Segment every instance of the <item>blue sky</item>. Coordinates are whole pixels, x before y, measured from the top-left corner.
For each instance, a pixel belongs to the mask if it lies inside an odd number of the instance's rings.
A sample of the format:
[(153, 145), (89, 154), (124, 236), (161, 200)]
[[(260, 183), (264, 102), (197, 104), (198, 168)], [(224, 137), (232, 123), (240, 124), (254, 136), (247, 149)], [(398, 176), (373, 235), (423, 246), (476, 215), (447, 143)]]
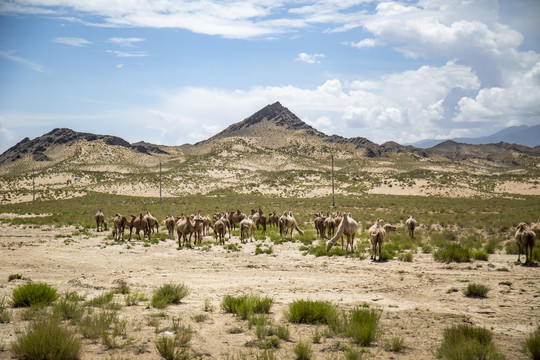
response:
[(178, 145), (200, 141), (247, 117), (268, 104), (279, 101), (302, 119), (320, 131), (350, 137), (362, 136), (378, 143), (389, 141), (408, 143), (430, 138), (474, 137), (493, 133), (508, 126), (540, 124), (540, 2), (536, 0), (422, 1), (310, 0), (208, 0), (202, 1), (174, 0), (92, 0), (2, 0), (0, 4), (0, 153), (26, 137), (35, 138), (57, 127), (68, 127), (77, 131), (120, 136), (131, 142), (142, 140), (158, 144)]

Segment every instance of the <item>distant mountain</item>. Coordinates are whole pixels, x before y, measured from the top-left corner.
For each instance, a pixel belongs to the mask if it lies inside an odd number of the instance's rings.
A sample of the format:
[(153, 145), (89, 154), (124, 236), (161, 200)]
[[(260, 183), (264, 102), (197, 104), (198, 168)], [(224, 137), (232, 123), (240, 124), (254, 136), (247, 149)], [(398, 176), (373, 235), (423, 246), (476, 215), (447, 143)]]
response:
[[(503, 129), (491, 135), (474, 138), (454, 138), (449, 140), (460, 143), (475, 145), (488, 144), (493, 144), (502, 142), (527, 146), (533, 148), (540, 145), (540, 123), (539, 125), (529, 126), (525, 125), (519, 126), (514, 126)], [(447, 140), (427, 139), (409, 144), (413, 146), (425, 149), (430, 148)]]
[(66, 128), (57, 128), (39, 137), (32, 140), (27, 137), (0, 155), (0, 165), (16, 161), (26, 155), (30, 155), (34, 161), (50, 161), (51, 159), (46, 155), (46, 151), (53, 146), (73, 143), (80, 140), (84, 140), (91, 142), (98, 140), (103, 140), (107, 145), (120, 146), (134, 150), (141, 153), (147, 153), (151, 152), (155, 153), (166, 154), (166, 152), (158, 148), (158, 146), (142, 142), (134, 144), (133, 145), (119, 137), (107, 135), (99, 135), (88, 133), (79, 132)]

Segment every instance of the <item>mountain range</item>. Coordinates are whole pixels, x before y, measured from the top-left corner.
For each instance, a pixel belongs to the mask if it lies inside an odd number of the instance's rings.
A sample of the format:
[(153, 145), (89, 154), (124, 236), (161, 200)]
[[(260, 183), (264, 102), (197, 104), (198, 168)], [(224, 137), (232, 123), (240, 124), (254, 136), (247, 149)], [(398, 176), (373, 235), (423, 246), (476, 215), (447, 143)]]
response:
[[(442, 157), (452, 160), (483, 159), (496, 162), (511, 158), (510, 152), (516, 152), (535, 156), (540, 155), (540, 146), (531, 147), (539, 141), (540, 125), (529, 127), (525, 126), (513, 127), (502, 130), (490, 136), (472, 139), (434, 140), (427, 140), (411, 145), (404, 146), (394, 142), (387, 142), (380, 145), (361, 137), (346, 138), (336, 135), (326, 135), (307, 124), (280, 103), (276, 102), (265, 107), (242, 121), (233, 124), (214, 136), (193, 145), (185, 145), (178, 147), (186, 151), (206, 148), (222, 140), (230, 138), (239, 138), (248, 139), (258, 146), (270, 149), (285, 149), (308, 153), (318, 147), (324, 152), (339, 146), (342, 151), (355, 151), (367, 157), (386, 157), (393, 153), (406, 153), (421, 157)], [(52, 161), (49, 151), (53, 146), (68, 145), (81, 140), (89, 142), (101, 141), (110, 146), (119, 146), (131, 151), (144, 154), (170, 155), (167, 149), (175, 148), (142, 142), (130, 143), (116, 136), (90, 134), (63, 128), (57, 129), (32, 140), (27, 137), (0, 155), (0, 165), (6, 165), (28, 157), (38, 162), (48, 162)]]

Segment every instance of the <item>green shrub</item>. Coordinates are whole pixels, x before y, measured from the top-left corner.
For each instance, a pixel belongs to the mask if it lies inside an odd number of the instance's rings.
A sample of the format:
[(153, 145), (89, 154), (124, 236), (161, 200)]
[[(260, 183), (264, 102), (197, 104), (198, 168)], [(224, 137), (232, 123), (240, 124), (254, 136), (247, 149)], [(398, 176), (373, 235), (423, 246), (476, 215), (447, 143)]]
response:
[(537, 325), (536, 329), (526, 337), (523, 343), (523, 348), (524, 352), (528, 355), (530, 359), (535, 360), (540, 360), (540, 325)]
[(461, 324), (450, 327), (444, 330), (443, 340), (437, 351), (437, 357), (449, 360), (463, 360), (474, 359), (495, 360), (504, 359), (504, 357), (492, 342), (492, 335), (490, 331), (484, 328), (476, 327), (466, 324)]
[(10, 274), (8, 278), (8, 282), (15, 280), (22, 279), (22, 275), (20, 274)]
[(159, 308), (163, 308), (171, 304), (179, 304), (183, 298), (189, 295), (189, 289), (186, 285), (182, 284), (175, 284), (169, 283), (162, 286), (155, 291), (151, 300), (152, 307)]
[(356, 343), (362, 346), (368, 346), (376, 339), (377, 335), (378, 326), (381, 314), (381, 311), (377, 309), (369, 309), (356, 307), (349, 315), (345, 317), (345, 334), (348, 336), (353, 338)]
[(99, 295), (92, 299), (86, 302), (85, 301), (85, 306), (98, 307), (105, 307), (105, 306), (110, 304), (114, 297), (115, 293), (114, 291), (110, 291), (103, 294)]
[(404, 338), (399, 336), (395, 336), (386, 344), (385, 348), (387, 351), (398, 352), (402, 351), (404, 347)]
[(148, 300), (147, 296), (143, 293), (138, 291), (135, 291), (135, 292), (127, 294), (125, 298), (125, 302), (126, 306), (133, 306), (138, 305), (140, 301), (144, 301)]
[(236, 297), (231, 295), (226, 295), (221, 304), (223, 310), (229, 313), (233, 313), (239, 316), (244, 320), (248, 319), (252, 314), (268, 314), (273, 303), (273, 299), (269, 297), (262, 297), (255, 295), (244, 295)]
[(451, 262), (469, 262), (471, 257), (470, 250), (464, 247), (459, 244), (448, 244), (439, 249), (435, 251), (433, 255), (435, 261), (448, 263)]
[(486, 253), (489, 254), (494, 254), (496, 249), (500, 248), (499, 247), (499, 244), (497, 239), (490, 239), (484, 246), (483, 248)]
[(519, 251), (519, 248), (516, 242), (514, 241), (509, 241), (505, 246), (505, 250), (506, 254), (510, 254), (517, 255)]
[(57, 317), (49, 315), (42, 318), (34, 322), (26, 333), (18, 336), (16, 340), (11, 345), (11, 351), (16, 359), (24, 360), (31, 359), (54, 359), (77, 360), (81, 358), (81, 340), (71, 331), (61, 326), (61, 322)]
[(191, 339), (191, 334), (188, 336), (172, 336), (164, 335), (157, 338), (154, 343), (156, 349), (162, 358), (166, 360), (180, 360), (189, 359), (192, 357), (189, 353), (189, 343)]
[(85, 310), (82, 304), (79, 303), (78, 299), (74, 299), (73, 297), (66, 293), (63, 297), (54, 304), (54, 313), (64, 320), (72, 320), (77, 322), (81, 319), (83, 315)]
[(487, 252), (483, 250), (473, 250), (471, 254), (472, 258), (475, 260), (488, 261), (489, 256)]
[(28, 283), (18, 287), (13, 290), (12, 297), (14, 307), (21, 307), (44, 306), (49, 305), (55, 301), (59, 296), (56, 289), (44, 283)]
[(484, 285), (475, 283), (470, 283), (464, 291), (465, 296), (469, 297), (478, 298), (485, 298), (487, 293), (490, 289)]
[(293, 349), (295, 354), (295, 359), (298, 360), (310, 360), (312, 357), (313, 351), (312, 353), (311, 344), (308, 342), (303, 340), (299, 340), (295, 345)]
[(408, 262), (412, 262), (413, 260), (413, 254), (410, 252), (406, 252), (402, 253), (399, 253), (398, 256), (398, 260), (401, 261)]
[(0, 301), (0, 323), (10, 323), (12, 320), (12, 315), (10, 311), (8, 310), (6, 305), (5, 298), (2, 298), (2, 301)]
[(79, 324), (79, 328), (83, 337), (89, 339), (97, 339), (101, 337), (111, 326), (117, 319), (117, 313), (113, 311), (102, 310), (91, 314), (88, 314), (82, 318)]
[(285, 316), (288, 321), (294, 323), (319, 324), (325, 324), (329, 325), (337, 322), (339, 317), (336, 307), (329, 302), (323, 301), (297, 300), (290, 304), (289, 305), (288, 309), (285, 313)]

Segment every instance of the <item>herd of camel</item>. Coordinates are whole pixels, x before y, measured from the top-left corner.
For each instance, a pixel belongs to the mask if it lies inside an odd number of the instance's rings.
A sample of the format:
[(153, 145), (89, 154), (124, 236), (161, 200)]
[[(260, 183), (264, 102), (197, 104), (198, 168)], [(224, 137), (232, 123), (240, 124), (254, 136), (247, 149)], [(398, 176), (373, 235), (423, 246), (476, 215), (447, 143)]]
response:
[[(266, 216), (260, 208), (256, 210), (252, 209), (250, 216), (238, 211), (216, 213), (212, 218), (208, 215), (202, 217), (199, 212), (188, 216), (184, 215), (176, 216), (169, 214), (164, 221), (166, 227), (170, 236), (174, 236), (175, 229), (178, 237), (179, 248), (191, 243), (192, 236), (195, 244), (200, 244), (203, 236), (209, 234), (209, 229), (213, 230), (215, 238), (224, 245), (227, 231), (231, 239), (231, 229), (240, 228), (240, 239), (243, 244), (249, 237), (252, 242), (255, 229), (261, 227), (264, 235), (268, 225), (279, 227), (281, 236), (293, 235), (293, 229), (303, 236), (303, 231), (299, 228), (291, 211), (285, 212), (280, 217), (274, 212)], [(354, 252), (354, 239), (359, 227), (359, 223), (353, 219), (350, 212), (346, 214), (337, 213), (324, 215), (322, 212), (314, 215), (314, 225), (318, 236), (327, 240), (327, 251), (329, 251), (340, 238), (342, 250), (344, 245), (343, 236), (347, 239), (345, 250), (349, 252)], [(143, 231), (143, 238), (150, 238), (152, 232), (159, 232), (159, 221), (148, 210), (145, 215), (130, 215), (131, 219), (117, 213), (113, 220), (114, 227), (112, 233), (116, 242), (124, 239), (124, 231), (129, 227), (129, 240), (131, 240), (133, 229), (140, 239), (140, 232)], [(526, 256), (526, 263), (530, 263), (532, 259), (532, 253), (536, 239), (540, 237), (540, 221), (535, 224), (519, 223), (515, 235), (515, 239), (519, 249), (518, 263), (523, 249)], [(377, 219), (373, 225), (368, 229), (368, 235), (372, 246), (371, 259), (381, 261), (382, 247), (388, 233), (396, 230), (396, 226), (387, 223), (383, 224), (382, 219)], [(96, 223), (96, 231), (102, 231), (107, 230), (107, 222), (101, 209), (94, 216)], [(414, 238), (414, 231), (420, 224), (410, 215), (405, 224), (411, 238)]]

